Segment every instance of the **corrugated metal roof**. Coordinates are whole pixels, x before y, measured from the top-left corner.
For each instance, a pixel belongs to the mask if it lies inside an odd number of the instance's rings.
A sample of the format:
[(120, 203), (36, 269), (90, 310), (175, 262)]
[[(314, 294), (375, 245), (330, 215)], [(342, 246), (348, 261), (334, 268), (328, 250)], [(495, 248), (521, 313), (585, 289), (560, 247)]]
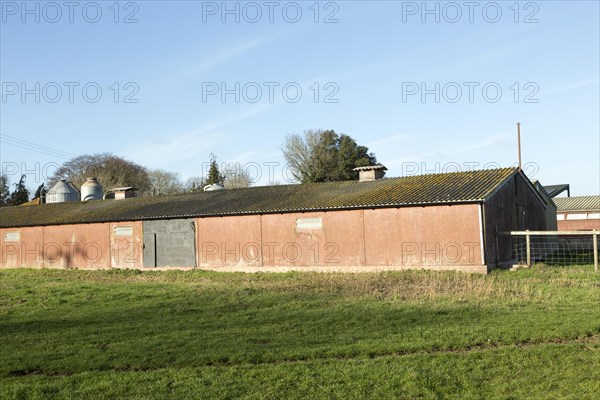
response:
[(567, 184), (559, 184), (557, 185), (551, 185), (543, 186), (546, 191), (551, 198), (553, 198), (565, 191), (569, 191), (571, 185)]
[(576, 196), (574, 197), (557, 197), (553, 199), (553, 200), (557, 207), (557, 212), (574, 211), (600, 211), (600, 196)]
[(54, 186), (47, 192), (48, 195), (59, 194), (74, 194), (79, 195), (79, 191), (69, 182), (65, 180), (61, 180), (56, 182)]
[(116, 201), (108, 200), (51, 204), (23, 208), (13, 207), (0, 208), (0, 227), (7, 227), (154, 219), (294, 212), (321, 210), (350, 209), (442, 204), (483, 201), (510, 177), (518, 172), (515, 168), (499, 169), (414, 176), (398, 178), (390, 178), (367, 182), (352, 181), (257, 187), (206, 192), (200, 192), (163, 196), (133, 198)]

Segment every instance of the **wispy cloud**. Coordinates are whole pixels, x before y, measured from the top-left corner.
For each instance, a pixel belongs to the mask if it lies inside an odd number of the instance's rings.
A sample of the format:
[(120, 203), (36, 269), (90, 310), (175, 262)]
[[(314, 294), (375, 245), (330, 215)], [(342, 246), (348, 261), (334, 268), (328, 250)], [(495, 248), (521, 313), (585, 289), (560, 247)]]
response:
[(193, 79), (199, 76), (237, 59), (243, 55), (279, 39), (287, 34), (287, 32), (277, 32), (271, 34), (247, 39), (237, 42), (225, 45), (225, 48), (213, 54), (205, 54), (196, 61), (181, 69), (177, 70), (166, 76), (162, 76), (156, 80), (159, 84), (154, 86), (152, 91), (156, 93), (161, 92), (167, 89)]
[(453, 66), (444, 65), (444, 70), (447, 71), (455, 72), (479, 69), (514, 55), (522, 50), (527, 50), (530, 45), (530, 41), (526, 40), (520, 40), (509, 43), (505, 43), (484, 51), (477, 52), (476, 56), (464, 60)]
[(238, 162), (243, 164), (246, 163), (252, 162), (256, 162), (257, 156), (258, 156), (263, 153), (262, 151), (258, 150), (252, 150), (244, 152), (235, 154), (232, 158), (231, 162)]
[(494, 146), (507, 147), (514, 141), (514, 132), (506, 131), (501, 133), (493, 135), (486, 139), (477, 143), (473, 143), (465, 144), (457, 146), (450, 147), (440, 150), (437, 154), (442, 157), (446, 157), (452, 155), (463, 153), (490, 147)]
[(269, 104), (257, 104), (249, 109), (218, 121), (209, 123), (187, 132), (178, 134), (170, 134), (163, 136), (153, 136), (141, 143), (137, 144), (127, 152), (136, 162), (158, 168), (167, 168), (190, 162), (197, 162), (199, 166), (210, 152), (236, 139), (231, 135), (225, 134), (221, 129), (228, 124), (251, 117), (269, 107)]
[(367, 143), (367, 147), (374, 147), (382, 145), (385, 145), (407, 139), (413, 138), (417, 135), (413, 134), (397, 134), (393, 135), (378, 139)]
[(477, 150), (476, 155), (471, 161), (480, 158), (481, 153), (479, 150), (492, 147), (503, 147), (507, 148), (513, 145), (514, 139), (514, 132), (510, 131), (504, 131), (490, 136), (483, 140), (476, 142), (470, 142), (461, 144), (442, 147), (435, 147), (430, 144), (422, 151), (395, 158), (391, 158), (384, 164), (389, 168), (400, 167), (404, 168), (404, 164), (423, 163), (433, 164), (441, 162), (451, 156), (455, 158), (454, 162), (461, 162), (460, 157), (455, 157), (460, 154), (469, 154)]
[[(31, 119), (26, 119), (21, 120), (17, 125), (7, 126), (9, 127), (2, 126), (2, 132), (12, 134), (10, 133), (15, 133), (21, 130), (26, 130), (42, 125), (46, 130), (48, 122), (53, 121), (60, 119), (65, 116), (68, 115), (66, 111), (64, 110), (59, 112), (47, 115), (43, 117)], [(0, 126), (3, 122), (5, 121), (0, 121)]]
[(219, 53), (203, 58), (194, 64), (183, 69), (176, 74), (176, 78), (179, 80), (184, 80), (198, 75), (215, 68), (227, 62), (235, 59), (243, 54), (266, 44), (272, 41), (278, 37), (278, 35), (272, 35), (258, 38), (254, 38), (238, 43), (232, 45)]
[(540, 97), (553, 95), (562, 93), (581, 88), (591, 86), (597, 86), (600, 82), (600, 78), (592, 78), (589, 79), (561, 86), (551, 90), (547, 91), (541, 93)]

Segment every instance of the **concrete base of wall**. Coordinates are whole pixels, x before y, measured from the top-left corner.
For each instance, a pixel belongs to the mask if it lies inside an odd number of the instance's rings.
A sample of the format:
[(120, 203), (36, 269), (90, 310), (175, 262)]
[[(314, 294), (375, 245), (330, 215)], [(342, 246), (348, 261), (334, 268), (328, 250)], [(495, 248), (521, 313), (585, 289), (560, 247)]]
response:
[(489, 270), (487, 265), (477, 265), (423, 266), (417, 266), (323, 266), (301, 267), (279, 266), (263, 266), (251, 267), (247, 266), (239, 267), (235, 266), (227, 267), (215, 267), (201, 266), (195, 269), (203, 270), (225, 272), (241, 272), (254, 273), (263, 272), (280, 273), (296, 271), (301, 272), (347, 273), (361, 273), (391, 271), (414, 270), (454, 271), (473, 273), (487, 274)]
[[(391, 271), (414, 270), (453, 271), (472, 273), (486, 274), (492, 269), (485, 265), (460, 265), (438, 266), (422, 266), (324, 266), (302, 267), (280, 266), (255, 266), (257, 267), (243, 266), (213, 267), (207, 266), (195, 267), (165, 267), (145, 268), (111, 268), (126, 270), (130, 269), (144, 271), (188, 271), (199, 270), (219, 272), (233, 272), (256, 273), (265, 272), (269, 273), (302, 272), (343, 273), (365, 273)], [(110, 268), (72, 268), (67, 269), (96, 270), (109, 270)], [(24, 267), (22, 268), (45, 269), (65, 269), (67, 268), (55, 267), (48, 268), (44, 267)], [(10, 269), (8, 268), (0, 268), (1, 269)]]
[[(275, 266), (261, 267), (238, 266), (220, 267), (201, 266), (196, 268), (192, 267), (167, 267), (145, 268), (133, 268), (142, 271), (192, 271), (196, 270), (220, 272), (237, 272), (254, 273), (265, 272), (274, 273), (297, 272), (313, 272), (336, 273), (360, 273), (373, 272), (396, 271), (418, 270), (443, 271), (453, 271), (483, 274), (487, 274), (491, 269), (486, 265), (397, 265), (392, 266), (386, 265), (375, 265), (369, 266), (357, 265), (355, 266), (335, 266), (327, 267), (323, 266), (305, 267)], [(116, 268), (119, 269), (130, 269), (128, 268)]]

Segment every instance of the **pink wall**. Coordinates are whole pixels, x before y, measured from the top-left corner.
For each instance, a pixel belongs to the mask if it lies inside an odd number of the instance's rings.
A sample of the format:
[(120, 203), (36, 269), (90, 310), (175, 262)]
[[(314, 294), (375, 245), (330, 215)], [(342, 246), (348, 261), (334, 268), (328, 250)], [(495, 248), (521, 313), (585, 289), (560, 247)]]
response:
[(591, 219), (587, 220), (568, 220), (558, 221), (558, 231), (587, 231), (596, 230), (600, 231), (600, 220), (596, 219)]
[[(143, 265), (143, 248), (142, 231), (143, 223), (140, 221), (133, 221), (131, 222), (124, 222), (110, 223), (109, 233), (110, 235), (110, 266), (113, 268), (141, 268)], [(115, 227), (127, 227), (129, 226), (133, 228), (133, 236), (121, 236), (115, 235)]]
[[(47, 226), (43, 227), (10, 228), (0, 229), (0, 262), (2, 267), (13, 268), (25, 267), (42, 268), (85, 268), (89, 269), (104, 268), (138, 268), (142, 266), (141, 249), (142, 245), (141, 234), (141, 222), (129, 222), (125, 223), (103, 223)], [(114, 237), (114, 226), (133, 226), (133, 235), (129, 237)], [(20, 233), (19, 241), (5, 241), (6, 233)]]
[[(479, 217), (479, 207), (475, 204), (463, 205), (395, 208), (387, 209), (274, 214), (259, 216), (237, 216), (213, 218), (197, 218), (199, 260), (198, 264), (201, 268), (298, 267), (346, 267), (371, 266), (396, 267), (422, 267), (482, 266)], [(320, 218), (323, 226), (319, 229), (297, 229), (297, 219)]]
[(196, 228), (198, 256), (197, 265), (202, 266), (225, 266), (248, 265), (260, 265), (261, 228), (260, 224), (261, 216), (254, 216), (230, 217), (222, 217), (197, 219)]
[(480, 242), (479, 211), (478, 205), (462, 205), (371, 210), (365, 210), (365, 245), (367, 265), (384, 265), (388, 266), (399, 265), (429, 266), (466, 265), (482, 265)]
[[(199, 268), (235, 270), (280, 270), (293, 269), (346, 270), (360, 271), (364, 270), (420, 267), (446, 269), (457, 269), (486, 272), (482, 262), (480, 246), (479, 206), (475, 204), (464, 205), (397, 208), (220, 217), (196, 218), (197, 261)], [(143, 268), (143, 222), (131, 222), (66, 225), (0, 230), (2, 267), (95, 268)], [(115, 227), (132, 227), (132, 236), (115, 236)], [(20, 232), (20, 239), (15, 242), (5, 242), (6, 232)], [(299, 219), (309, 225), (296, 224)]]

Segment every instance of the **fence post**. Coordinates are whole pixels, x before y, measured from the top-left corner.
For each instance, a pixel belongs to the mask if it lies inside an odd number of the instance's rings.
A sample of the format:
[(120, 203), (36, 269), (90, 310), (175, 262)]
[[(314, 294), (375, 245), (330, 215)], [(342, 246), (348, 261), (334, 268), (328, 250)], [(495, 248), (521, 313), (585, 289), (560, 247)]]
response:
[(598, 244), (596, 230), (594, 230), (593, 239), (594, 262), (594, 272), (597, 273), (598, 271)]
[(495, 232), (495, 252), (496, 260), (495, 258), (496, 266), (497, 268), (500, 261), (499, 240), (499, 236), (497, 227), (496, 225)]
[[(530, 236), (527, 232), (526, 234), (526, 246), (527, 262), (527, 266), (530, 267), (531, 267), (531, 249)], [(529, 230), (526, 231), (528, 232)]]

